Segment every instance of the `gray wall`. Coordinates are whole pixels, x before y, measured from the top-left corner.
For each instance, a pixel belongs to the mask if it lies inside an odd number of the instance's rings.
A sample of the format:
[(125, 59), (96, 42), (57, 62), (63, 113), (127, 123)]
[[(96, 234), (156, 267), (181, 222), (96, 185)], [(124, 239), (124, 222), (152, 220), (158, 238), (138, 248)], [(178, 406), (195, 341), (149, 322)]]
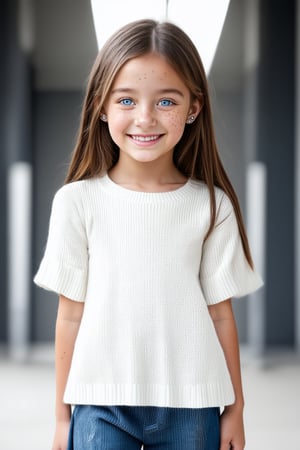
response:
[(0, 223), (0, 242), (1, 248), (0, 271), (0, 341), (7, 339), (8, 331), (7, 320), (8, 308), (7, 301), (9, 293), (8, 282), (8, 248), (9, 230), (7, 226), (8, 204), (7, 198), (8, 194), (7, 190), (8, 170), (11, 164), (17, 161), (23, 161), (30, 162), (31, 158), (31, 106), (32, 70), (29, 55), (21, 45), (18, 27), (18, 0), (2, 0), (0, 7), (0, 55), (1, 59), (0, 76), (1, 109), (0, 116), (0, 203), (2, 211), (2, 219)]
[[(294, 139), (295, 77), (295, 0), (284, 2), (277, 0), (232, 0), (210, 78), (217, 137), (222, 159), (235, 187), (245, 214), (245, 179), (247, 164), (254, 158), (266, 164), (268, 175), (267, 238), (264, 339), (267, 348), (281, 346), (293, 348), (295, 343), (294, 240), (294, 203), (295, 181), (294, 173), (295, 147)], [(9, 162), (18, 159), (32, 160), (34, 176), (33, 203), (33, 251), (32, 274), (37, 270), (46, 242), (51, 203), (54, 193), (63, 182), (75, 138), (82, 103), (84, 81), (96, 52), (89, 2), (74, 1), (70, 10), (70, 0), (35, 0), (36, 26), (35, 52), (31, 58), (21, 50), (17, 37), (17, 0), (3, 0), (0, 5), (0, 53), (1, 57), (0, 82), (2, 101), (0, 119), (0, 199), (4, 220), (0, 221), (0, 243), (1, 247), (0, 272), (0, 341), (7, 341), (6, 319), (7, 305), (7, 280), (6, 175)], [(56, 296), (32, 285), (31, 322), (31, 338), (33, 342), (53, 340), (57, 301)], [(248, 27), (257, 42), (258, 58), (250, 68), (244, 65), (245, 52), (248, 42), (245, 31), (250, 22), (247, 9), (251, 3), (257, 15), (257, 28)], [(241, 341), (247, 342), (248, 305), (249, 299), (234, 301)], [(245, 119), (248, 127), (245, 133)], [(249, 138), (254, 142), (249, 146)]]
[[(243, 96), (239, 85), (236, 90), (232, 90), (228, 92), (221, 90), (217, 92), (217, 101), (214, 105), (217, 138), (219, 145), (219, 149), (223, 163), (232, 182), (238, 196), (245, 220), (246, 220), (245, 201), (245, 187), (246, 169), (243, 138)], [(240, 299), (234, 299), (233, 304), (239, 332), (240, 341), (244, 344), (247, 340), (248, 331), (247, 322), (247, 297)]]
[[(6, 198), (6, 168), (7, 164), (6, 162), (5, 141), (4, 137), (5, 131), (5, 114), (8, 100), (6, 96), (1, 95), (2, 101), (2, 106), (0, 109), (0, 203), (2, 211), (0, 223), (0, 245), (1, 249), (0, 266), (0, 272), (1, 276), (0, 285), (0, 342), (6, 340), (7, 334), (6, 320), (7, 312), (6, 304), (7, 292), (6, 286), (7, 272), (7, 256), (6, 233), (6, 209), (7, 205)], [(7, 34), (6, 29), (6, 15), (7, 6), (5, 2), (0, 2), (0, 56), (2, 63), (0, 71), (0, 78), (1, 94), (3, 94), (7, 81), (7, 73), (5, 69), (7, 66), (6, 39)]]
[(283, 2), (278, 0), (263, 0), (260, 6), (260, 62), (258, 70), (258, 120), (257, 157), (266, 164), (268, 173), (267, 232), (267, 270), (266, 309), (267, 313), (266, 328), (266, 343), (270, 346), (293, 346), (295, 330), (294, 315), (295, 308), (294, 273), (294, 198), (295, 181), (294, 176), (295, 152), (294, 130), (295, 124), (295, 85), (296, 1)]
[[(82, 92), (35, 92), (33, 117), (34, 125), (34, 162), (33, 217), (33, 271), (35, 272), (42, 257), (46, 241), (52, 200), (55, 192), (63, 183), (75, 139), (81, 108)], [(32, 340), (37, 341), (43, 341), (53, 339), (55, 318), (57, 307), (57, 295), (33, 286), (32, 323)]]
[[(246, 154), (246, 148), (244, 144), (244, 80), (243, 76), (244, 62), (243, 58), (244, 42), (244, 24), (245, 18), (243, 4), (240, 0), (232, 0), (227, 15), (209, 78), (217, 141), (221, 158), (239, 198), (245, 220), (246, 220), (245, 201)], [(244, 343), (247, 341), (248, 330), (247, 325), (247, 298), (233, 300), (233, 304), (238, 326), (240, 341)]]
[[(295, 85), (296, 1), (283, 2), (278, 0), (250, 0), (232, 0), (210, 77), (213, 88), (214, 111), (220, 152), (225, 166), (231, 178), (245, 213), (245, 182), (247, 163), (254, 159), (264, 163), (267, 170), (266, 272), (264, 294), (264, 344), (266, 348), (282, 346), (293, 347), (295, 343), (295, 313), (294, 242), (294, 203), (295, 181), (294, 175), (295, 155), (294, 129), (295, 125)], [(246, 304), (248, 300), (242, 304), (235, 302), (235, 307), (241, 340), (245, 341), (247, 334), (247, 315)], [(251, 65), (246, 65), (247, 49), (256, 44), (257, 59), (250, 55), (253, 60)], [(257, 24), (250, 15), (250, 11), (256, 16)]]

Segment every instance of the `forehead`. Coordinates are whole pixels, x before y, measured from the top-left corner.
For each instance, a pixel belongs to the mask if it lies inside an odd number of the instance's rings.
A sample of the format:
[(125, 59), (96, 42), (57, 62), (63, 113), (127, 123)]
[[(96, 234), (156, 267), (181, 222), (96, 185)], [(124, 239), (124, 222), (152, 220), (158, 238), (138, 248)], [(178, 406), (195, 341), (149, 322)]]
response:
[(183, 81), (178, 74), (165, 58), (160, 55), (153, 53), (131, 59), (122, 66), (115, 78), (112, 88), (115, 88), (118, 84), (134, 85), (141, 85), (153, 81), (161, 85), (162, 83), (171, 86), (175, 84), (181, 88), (187, 89)]

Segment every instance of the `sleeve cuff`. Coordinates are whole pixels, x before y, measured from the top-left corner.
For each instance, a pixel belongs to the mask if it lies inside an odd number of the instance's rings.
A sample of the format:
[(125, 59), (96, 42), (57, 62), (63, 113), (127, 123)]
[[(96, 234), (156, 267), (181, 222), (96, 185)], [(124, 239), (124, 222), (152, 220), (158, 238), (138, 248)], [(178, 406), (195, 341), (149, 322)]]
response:
[(251, 293), (263, 286), (263, 281), (258, 273), (249, 268), (249, 270), (239, 273), (235, 276), (229, 273), (219, 273), (207, 279), (201, 281), (202, 290), (207, 304), (212, 305), (233, 297), (242, 297)]
[(55, 261), (49, 261), (44, 259), (42, 262), (38, 271), (34, 278), (34, 283), (40, 287), (58, 294), (59, 295), (63, 295), (72, 300), (81, 302), (85, 302), (86, 290), (86, 271), (78, 268), (67, 266)]

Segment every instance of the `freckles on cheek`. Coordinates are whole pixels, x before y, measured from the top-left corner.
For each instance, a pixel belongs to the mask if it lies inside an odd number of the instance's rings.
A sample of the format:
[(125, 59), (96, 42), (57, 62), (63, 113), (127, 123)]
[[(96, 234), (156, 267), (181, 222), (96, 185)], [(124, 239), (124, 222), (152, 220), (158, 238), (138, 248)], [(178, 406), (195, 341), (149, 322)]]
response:
[(183, 129), (185, 125), (185, 121), (181, 114), (172, 113), (168, 113), (168, 118), (170, 126), (176, 130), (178, 130), (178, 131)]

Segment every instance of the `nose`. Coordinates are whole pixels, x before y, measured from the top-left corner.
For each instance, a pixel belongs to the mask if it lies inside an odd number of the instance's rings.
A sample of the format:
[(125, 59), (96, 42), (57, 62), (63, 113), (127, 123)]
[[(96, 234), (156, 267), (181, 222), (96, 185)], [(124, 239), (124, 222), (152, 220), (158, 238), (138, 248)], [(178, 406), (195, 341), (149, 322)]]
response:
[(152, 126), (156, 124), (155, 112), (152, 107), (148, 106), (142, 106), (136, 110), (135, 125), (140, 127), (142, 128), (146, 128), (150, 126)]

